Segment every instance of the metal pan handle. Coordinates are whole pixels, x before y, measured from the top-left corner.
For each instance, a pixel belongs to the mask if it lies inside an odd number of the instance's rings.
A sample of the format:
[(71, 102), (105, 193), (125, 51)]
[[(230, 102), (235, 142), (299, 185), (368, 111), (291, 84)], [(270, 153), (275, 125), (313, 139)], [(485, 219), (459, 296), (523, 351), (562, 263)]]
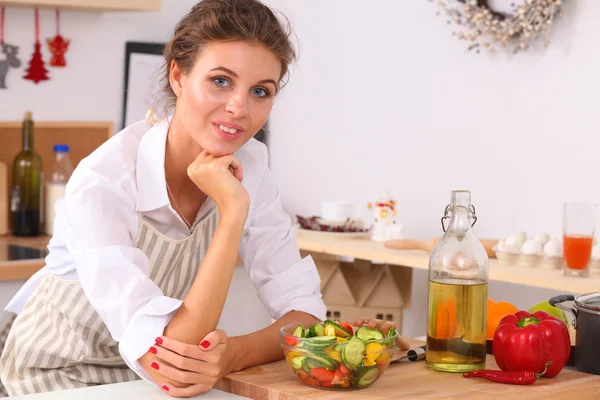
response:
[(575, 299), (573, 295), (557, 295), (559, 296), (552, 297), (549, 301), (550, 305), (559, 308), (572, 314), (574, 318), (573, 323), (574, 328), (577, 329), (577, 310), (572, 307), (568, 307), (562, 304), (562, 303), (570, 301), (573, 302)]

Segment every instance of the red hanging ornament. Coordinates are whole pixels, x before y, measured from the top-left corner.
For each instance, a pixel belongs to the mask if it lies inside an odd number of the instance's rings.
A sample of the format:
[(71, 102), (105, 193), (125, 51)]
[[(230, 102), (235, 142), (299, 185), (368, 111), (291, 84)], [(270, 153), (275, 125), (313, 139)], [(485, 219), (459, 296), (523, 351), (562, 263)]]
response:
[(19, 68), (21, 65), (21, 60), (17, 57), (18, 51), (18, 47), (4, 42), (5, 11), (5, 7), (0, 7), (0, 53), (4, 54), (5, 58), (6, 59), (0, 60), (0, 89), (6, 89), (6, 77), (8, 73), (10, 67), (15, 68)]
[(50, 65), (56, 67), (62, 67), (66, 66), (66, 62), (64, 54), (67, 51), (70, 44), (70, 40), (65, 38), (60, 35), (60, 13), (58, 9), (56, 11), (56, 27), (57, 33), (55, 37), (51, 39), (46, 39), (49, 49), (52, 54)]
[(29, 63), (29, 67), (27, 70), (27, 75), (24, 76), (24, 79), (34, 81), (36, 84), (43, 80), (48, 80), (49, 78), (47, 74), (48, 72), (44, 66), (44, 62), (42, 58), (41, 49), (41, 45), (39, 39), (39, 11), (36, 7), (35, 12), (35, 19), (36, 41), (34, 47), (34, 53)]

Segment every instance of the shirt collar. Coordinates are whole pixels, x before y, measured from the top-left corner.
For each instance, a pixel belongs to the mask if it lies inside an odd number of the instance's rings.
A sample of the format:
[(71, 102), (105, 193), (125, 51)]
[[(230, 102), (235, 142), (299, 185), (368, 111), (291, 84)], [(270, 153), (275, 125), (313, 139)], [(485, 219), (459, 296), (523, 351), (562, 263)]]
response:
[(142, 137), (138, 149), (136, 165), (136, 175), (138, 190), (138, 195), (136, 207), (137, 211), (142, 212), (153, 210), (170, 204), (166, 188), (165, 167), (165, 150), (170, 118), (165, 118), (147, 131)]

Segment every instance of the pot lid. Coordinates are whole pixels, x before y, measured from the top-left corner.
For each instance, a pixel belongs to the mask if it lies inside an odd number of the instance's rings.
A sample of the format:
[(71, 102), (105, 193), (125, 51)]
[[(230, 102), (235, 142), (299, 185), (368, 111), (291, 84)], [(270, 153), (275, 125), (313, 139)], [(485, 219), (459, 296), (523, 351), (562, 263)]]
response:
[(580, 295), (575, 298), (575, 303), (578, 307), (586, 310), (595, 311), (600, 311), (600, 292), (594, 292), (596, 293), (591, 293)]

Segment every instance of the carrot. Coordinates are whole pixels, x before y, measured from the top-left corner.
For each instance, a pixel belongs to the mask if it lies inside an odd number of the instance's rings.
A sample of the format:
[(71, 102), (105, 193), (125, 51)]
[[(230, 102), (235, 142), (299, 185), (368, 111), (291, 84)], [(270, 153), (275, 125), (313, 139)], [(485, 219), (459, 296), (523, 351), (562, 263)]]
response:
[(457, 313), (456, 304), (453, 298), (448, 299), (448, 338), (453, 338), (456, 332), (457, 322)]
[(449, 328), (448, 324), (449, 318), (449, 312), (448, 305), (443, 302), (445, 301), (440, 301), (437, 312), (436, 321), (436, 338), (444, 339), (449, 338)]

